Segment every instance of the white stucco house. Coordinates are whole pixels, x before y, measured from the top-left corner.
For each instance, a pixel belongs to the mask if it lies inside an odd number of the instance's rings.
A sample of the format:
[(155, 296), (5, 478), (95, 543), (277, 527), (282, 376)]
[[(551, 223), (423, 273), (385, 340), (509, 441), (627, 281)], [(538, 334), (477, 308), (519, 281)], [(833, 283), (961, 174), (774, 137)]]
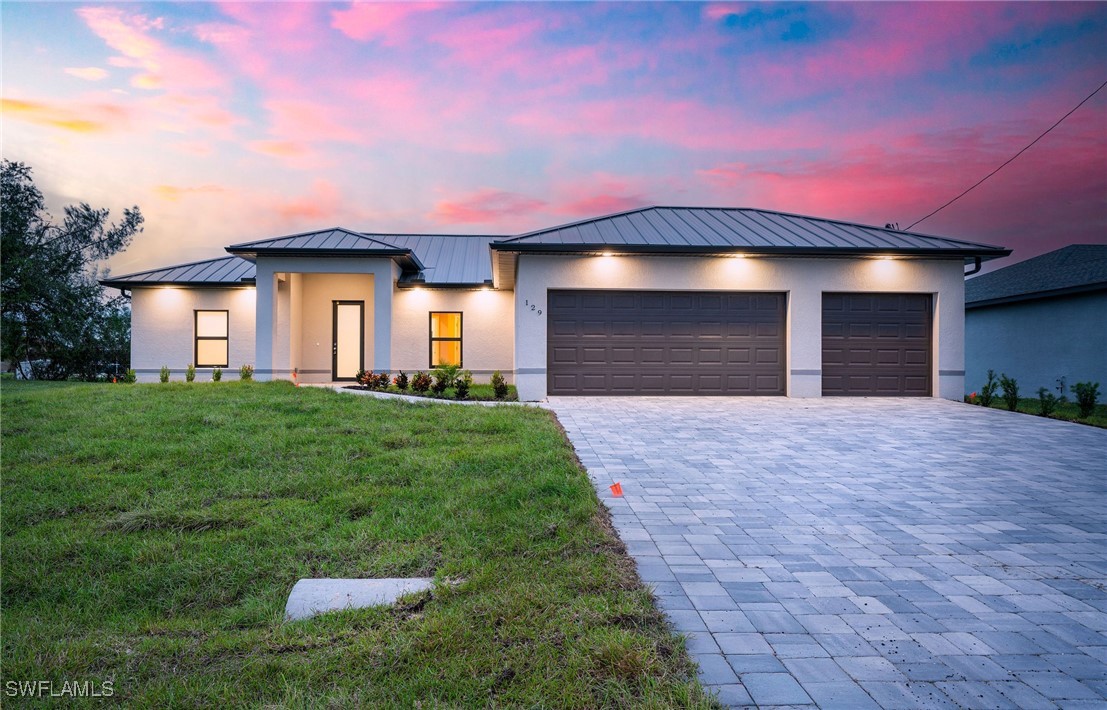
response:
[(359, 368), (390, 372), (427, 370), (441, 363), (458, 363), (481, 381), (498, 369), (516, 383), (521, 399), (536, 400), (551, 395), (769, 395), (799, 397), (851, 395), (935, 396), (959, 399), (964, 391), (965, 266), (1011, 253), (991, 245), (756, 209), (649, 207), (513, 236), (381, 234), (335, 228), (232, 245), (225, 257), (104, 279), (132, 297), (132, 364), (142, 380), (155, 380), (162, 365), (180, 377), (190, 362), (201, 372), (219, 366), (233, 377), (241, 364), (254, 364), (256, 379), (293, 378), (306, 383), (350, 380)]

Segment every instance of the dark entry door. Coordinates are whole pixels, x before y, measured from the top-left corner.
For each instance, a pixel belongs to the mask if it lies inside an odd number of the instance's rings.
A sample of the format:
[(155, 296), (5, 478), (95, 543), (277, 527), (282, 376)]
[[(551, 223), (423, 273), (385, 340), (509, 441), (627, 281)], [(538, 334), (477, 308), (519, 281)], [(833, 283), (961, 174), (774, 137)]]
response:
[(783, 395), (785, 391), (785, 297), (783, 293), (583, 290), (549, 292), (547, 320), (547, 363), (548, 393), (554, 395)]
[(822, 332), (822, 371), (824, 396), (931, 396), (931, 363), (932, 298), (930, 294), (884, 293), (827, 293), (823, 295)]

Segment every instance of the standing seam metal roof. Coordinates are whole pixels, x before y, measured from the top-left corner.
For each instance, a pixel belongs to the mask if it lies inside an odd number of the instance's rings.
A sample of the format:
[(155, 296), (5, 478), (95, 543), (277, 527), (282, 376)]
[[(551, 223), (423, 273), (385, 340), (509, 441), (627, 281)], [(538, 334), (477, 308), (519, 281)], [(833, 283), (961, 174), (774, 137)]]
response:
[(111, 277), (100, 282), (106, 285), (125, 288), (131, 285), (177, 284), (186, 285), (242, 285), (243, 281), (252, 281), (255, 276), (255, 264), (236, 256), (218, 258)]
[(659, 247), (674, 249), (767, 249), (819, 251), (852, 250), (931, 251), (935, 250), (999, 256), (1007, 251), (995, 246), (891, 229), (772, 211), (743, 208), (648, 207), (541, 230), (493, 243), (493, 248), (511, 251), (514, 247), (543, 246), (602, 246)]

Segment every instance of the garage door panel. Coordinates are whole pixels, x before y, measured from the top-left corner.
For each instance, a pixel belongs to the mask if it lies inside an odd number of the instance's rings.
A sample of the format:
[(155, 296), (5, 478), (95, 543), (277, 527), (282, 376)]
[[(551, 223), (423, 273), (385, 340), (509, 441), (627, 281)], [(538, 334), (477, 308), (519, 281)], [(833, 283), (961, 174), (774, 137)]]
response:
[(822, 373), (824, 395), (910, 396), (928, 396), (931, 390), (932, 338), (932, 297), (928, 294), (883, 293), (879, 294), (823, 294), (823, 350)]
[(695, 394), (784, 395), (784, 294), (700, 292), (650, 292), (604, 291), (576, 292), (571, 298), (553, 290), (548, 297), (548, 382), (550, 394)]

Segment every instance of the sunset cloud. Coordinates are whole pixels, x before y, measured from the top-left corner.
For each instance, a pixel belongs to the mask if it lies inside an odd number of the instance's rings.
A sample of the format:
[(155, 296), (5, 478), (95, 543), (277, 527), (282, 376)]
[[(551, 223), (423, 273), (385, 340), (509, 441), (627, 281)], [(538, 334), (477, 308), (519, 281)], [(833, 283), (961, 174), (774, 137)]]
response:
[(129, 120), (129, 112), (121, 106), (103, 103), (83, 104), (75, 106), (67, 106), (51, 102), (32, 101), (4, 98), (0, 102), (0, 109), (5, 117), (75, 133), (97, 133), (124, 129)]
[(438, 202), (429, 216), (434, 221), (441, 224), (498, 224), (506, 222), (516, 223), (523, 217), (543, 208), (547, 203), (543, 200), (512, 192), (490, 188), (482, 188), (476, 192), (456, 198)]
[(65, 73), (75, 77), (89, 81), (99, 81), (106, 78), (110, 75), (105, 69), (98, 67), (69, 67), (64, 69)]

